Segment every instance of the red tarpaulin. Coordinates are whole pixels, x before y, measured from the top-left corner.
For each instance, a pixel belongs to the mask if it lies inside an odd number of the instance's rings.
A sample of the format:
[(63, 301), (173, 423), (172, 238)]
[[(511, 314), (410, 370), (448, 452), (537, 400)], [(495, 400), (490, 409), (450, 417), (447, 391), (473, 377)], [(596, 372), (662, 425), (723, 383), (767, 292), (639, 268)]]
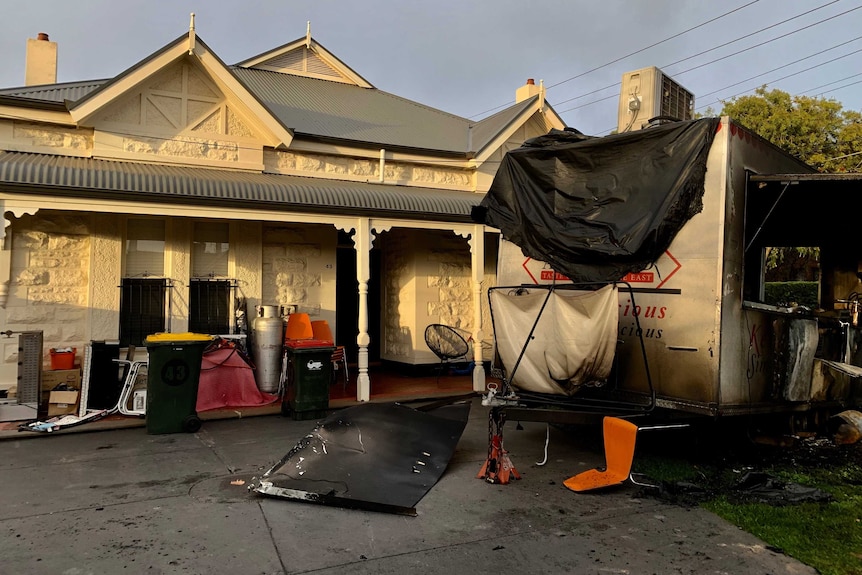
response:
[(196, 406), (198, 412), (222, 408), (249, 407), (271, 404), (278, 400), (278, 396), (260, 391), (257, 387), (252, 369), (235, 349), (227, 347), (205, 353), (203, 357)]

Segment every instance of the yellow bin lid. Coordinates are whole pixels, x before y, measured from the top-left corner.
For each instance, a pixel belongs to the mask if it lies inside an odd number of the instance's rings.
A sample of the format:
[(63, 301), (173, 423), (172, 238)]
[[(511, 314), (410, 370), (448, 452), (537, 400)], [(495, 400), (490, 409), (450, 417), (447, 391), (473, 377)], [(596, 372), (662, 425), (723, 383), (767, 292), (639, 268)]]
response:
[(213, 340), (213, 336), (205, 334), (187, 332), (183, 333), (160, 333), (148, 335), (146, 339), (146, 343), (157, 343), (180, 342), (192, 342), (211, 341)]

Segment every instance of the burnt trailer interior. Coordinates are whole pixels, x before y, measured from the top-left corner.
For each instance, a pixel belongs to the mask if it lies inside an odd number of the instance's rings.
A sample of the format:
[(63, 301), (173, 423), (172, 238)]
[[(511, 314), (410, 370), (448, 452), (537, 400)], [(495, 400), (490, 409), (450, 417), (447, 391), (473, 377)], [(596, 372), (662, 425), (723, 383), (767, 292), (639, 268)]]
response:
[[(862, 208), (862, 174), (749, 174), (746, 190), (745, 255), (743, 289), (745, 305), (774, 315), (776, 324), (784, 318), (809, 322), (815, 330), (814, 369), (825, 373), (814, 373), (812, 377), (828, 376), (823, 365), (846, 375), (850, 380), (858, 378), (857, 368), (862, 368), (862, 324), (859, 317), (862, 288), (862, 245), (858, 240), (859, 220)], [(817, 295), (814, 304), (802, 305), (793, 301), (769, 302), (765, 293), (768, 251), (782, 248), (806, 249), (809, 259), (816, 259), (819, 264), (815, 273)], [(851, 393), (845, 398), (837, 392), (814, 398), (823, 401), (858, 403), (860, 393), (853, 381), (847, 381)]]
[[(592, 416), (659, 412), (672, 418), (695, 415), (722, 416), (811, 411), (858, 405), (862, 399), (862, 321), (859, 317), (859, 295), (862, 291), (862, 249), (854, 242), (862, 200), (862, 174), (815, 174), (813, 169), (724, 116), (671, 124), (594, 139), (571, 133), (551, 133), (507, 154), (486, 197), (472, 215), (474, 220), (499, 229), (502, 235), (498, 276), (498, 288), (489, 291), (492, 324), (500, 323), (500, 313), (545, 308), (528, 303), (543, 290), (573, 289), (586, 282), (625, 286), (614, 310), (616, 339), (614, 365), (602, 382), (571, 385), (563, 371), (584, 371), (560, 350), (561, 327), (524, 320), (508, 329), (522, 340), (523, 350), (497, 362), (502, 384), (486, 396), (486, 405), (505, 406), (510, 418), (560, 421)], [(775, 253), (785, 247), (806, 255), (816, 269), (806, 289), (816, 289), (814, 301), (777, 301), (767, 295)], [(506, 282), (516, 276), (525, 257), (546, 264), (551, 286)], [(520, 381), (516, 374), (531, 345), (543, 346)], [(537, 329), (551, 329), (551, 336), (535, 337)], [(525, 296), (523, 302), (503, 302), (511, 296)], [(559, 305), (550, 315), (568, 317)]]

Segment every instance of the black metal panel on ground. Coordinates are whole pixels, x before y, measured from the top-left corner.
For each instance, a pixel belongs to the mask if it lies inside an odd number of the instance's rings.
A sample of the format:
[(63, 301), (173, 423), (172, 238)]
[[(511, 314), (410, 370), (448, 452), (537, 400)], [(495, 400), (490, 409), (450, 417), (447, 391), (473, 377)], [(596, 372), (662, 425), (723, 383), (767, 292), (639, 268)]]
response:
[(272, 496), (337, 506), (415, 515), (415, 506), (441, 477), (463, 432), (469, 414), (470, 402), (463, 402), (424, 412), (398, 404), (364, 404), (335, 412), (322, 421), (251, 487), (256, 492)]

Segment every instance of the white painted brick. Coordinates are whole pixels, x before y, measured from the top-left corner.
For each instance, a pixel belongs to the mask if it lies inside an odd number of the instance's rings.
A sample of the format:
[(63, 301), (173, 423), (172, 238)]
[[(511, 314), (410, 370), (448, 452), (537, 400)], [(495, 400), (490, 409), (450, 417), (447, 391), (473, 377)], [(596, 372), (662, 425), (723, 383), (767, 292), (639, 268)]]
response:
[(54, 310), (46, 306), (22, 306), (8, 309), (6, 316), (8, 324), (45, 324), (54, 319)]
[(303, 272), (306, 268), (306, 261), (302, 259), (277, 258), (273, 263), (274, 269), (278, 270), (279, 275), (286, 274)]
[(85, 237), (64, 235), (51, 234), (48, 239), (47, 249), (52, 250), (65, 250), (70, 253), (73, 253), (86, 250), (89, 248), (89, 238)]
[(50, 285), (53, 286), (86, 287), (88, 282), (88, 275), (86, 270), (58, 269), (50, 272)]
[(47, 284), (49, 276), (47, 272), (43, 271), (39, 271), (31, 269), (21, 271), (14, 279), (13, 282), (18, 285), (33, 286)]
[(376, 176), (378, 172), (379, 163), (363, 160), (355, 160), (351, 162), (351, 170), (354, 176)]
[(273, 261), (277, 258), (285, 256), (285, 247), (282, 245), (274, 245), (268, 244), (264, 246), (262, 252), (265, 264)]
[(41, 250), (37, 252), (32, 252), (31, 255), (29, 269), (49, 268), (58, 268), (66, 264), (65, 261), (57, 257), (43, 253)]
[(28, 232), (17, 233), (14, 235), (13, 244), (16, 249), (28, 248), (35, 249), (46, 247), (48, 242), (48, 234), (36, 231), (26, 231)]
[(47, 287), (49, 288), (30, 288), (27, 295), (30, 302), (34, 304), (57, 304), (84, 305), (86, 302), (85, 294), (75, 290)]
[[(11, 338), (2, 340), (4, 342), (2, 345), (3, 363), (17, 363), (18, 357), (18, 345), (16, 336)], [(5, 343), (7, 342), (14, 342), (12, 343)]]

